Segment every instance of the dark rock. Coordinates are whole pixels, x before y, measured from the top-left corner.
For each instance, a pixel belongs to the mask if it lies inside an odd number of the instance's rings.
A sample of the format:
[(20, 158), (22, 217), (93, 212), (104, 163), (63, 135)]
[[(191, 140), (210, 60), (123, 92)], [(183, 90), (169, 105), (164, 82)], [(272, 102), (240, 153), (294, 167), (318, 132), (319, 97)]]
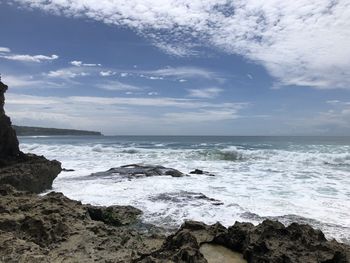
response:
[(0, 168), (0, 184), (9, 184), (20, 190), (28, 191), (32, 192), (39, 193), (43, 191), (52, 187), (52, 183), (53, 181), (61, 171), (61, 164), (57, 161), (50, 161), (42, 156), (31, 155), (24, 155), (20, 158), (17, 158), (17, 162), (7, 166)]
[(150, 196), (150, 200), (155, 201), (169, 202), (176, 203), (186, 203), (195, 201), (199, 201), (202, 203), (201, 201), (205, 201), (211, 203), (211, 204), (216, 206), (225, 204), (219, 200), (212, 198), (209, 197), (201, 193), (190, 192), (186, 191), (181, 191), (179, 192), (162, 193), (154, 196)]
[(172, 168), (168, 168), (161, 166), (148, 165), (130, 164), (132, 165), (127, 165), (116, 168), (112, 168), (107, 171), (94, 173), (89, 176), (94, 177), (106, 177), (110, 178), (112, 176), (117, 176), (121, 178), (127, 178), (127, 179), (143, 177), (158, 176), (164, 176), (181, 177), (186, 175), (177, 170)]
[(19, 145), (15, 131), (12, 127), (10, 117), (6, 116), (4, 108), (5, 100), (4, 94), (8, 88), (8, 86), (4, 84), (0, 81), (0, 158), (5, 158), (9, 157), (18, 156), (20, 153), (19, 149)]
[(19, 190), (23, 190), (38, 193), (43, 191), (52, 187), (52, 183), (53, 181), (61, 171), (61, 164), (57, 161), (50, 161), (42, 156), (38, 156), (31, 154), (25, 154), (19, 151), (19, 145), (16, 134), (11, 124), (10, 118), (5, 115), (4, 106), (5, 101), (4, 94), (8, 87), (0, 81), (0, 184), (9, 184), (15, 187)]
[(204, 174), (204, 171), (199, 169), (195, 169), (195, 170), (190, 172), (190, 174)]
[(195, 169), (195, 170), (190, 172), (190, 174), (204, 175), (211, 176), (215, 176), (215, 175), (206, 171), (201, 170), (199, 169)]
[(337, 262), (341, 263), (350, 262), (350, 247), (333, 241), (327, 241), (323, 233), (319, 230), (315, 230), (311, 226), (294, 223), (286, 227), (277, 221), (265, 220), (264, 222), (255, 227), (254, 225), (243, 223), (237, 223), (228, 229), (228, 233), (225, 245), (231, 248), (236, 249), (243, 253), (245, 258), (250, 262), (254, 263), (261, 262), (269, 262), (273, 263), (286, 262), (304, 263), (319, 262)]
[(74, 169), (70, 169), (62, 168), (62, 171), (65, 172), (74, 172), (75, 170)]
[(138, 219), (142, 212), (142, 211), (134, 207), (130, 206), (111, 206), (107, 207), (101, 206), (87, 206), (88, 212), (92, 220), (101, 221), (109, 225), (118, 226), (129, 225), (135, 223)]
[[(143, 255), (138, 262), (162, 262), (166, 259), (176, 262), (191, 262), (197, 263), (206, 262), (201, 256), (199, 248), (203, 244), (207, 243), (220, 245), (243, 254), (248, 263), (343, 263), (350, 262), (350, 247), (335, 241), (327, 241), (320, 230), (315, 230), (307, 225), (301, 225), (294, 223), (287, 227), (276, 221), (267, 220), (257, 226), (247, 223), (237, 223), (233, 226), (227, 229), (218, 223), (214, 225), (209, 226), (199, 222), (190, 221), (185, 223), (181, 227), (175, 234), (168, 237), (162, 247), (148, 255)], [(187, 257), (187, 261), (178, 258), (177, 254), (192, 255)]]

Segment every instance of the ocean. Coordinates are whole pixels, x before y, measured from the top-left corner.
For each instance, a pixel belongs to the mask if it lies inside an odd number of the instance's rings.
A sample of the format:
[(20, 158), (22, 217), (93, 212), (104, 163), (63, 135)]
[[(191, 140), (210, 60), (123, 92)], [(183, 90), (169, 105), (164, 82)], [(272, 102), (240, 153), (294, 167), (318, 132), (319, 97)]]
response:
[[(45, 156), (50, 159), (58, 159), (64, 168), (75, 170), (71, 172), (62, 172), (54, 182), (52, 190), (62, 192), (70, 198), (97, 205), (132, 205), (144, 211), (143, 220), (147, 223), (155, 224), (170, 230), (179, 226), (186, 219), (198, 220), (210, 224), (218, 221), (228, 227), (236, 221), (247, 221), (256, 224), (267, 218), (280, 220), (284, 225), (292, 222), (307, 223), (322, 230), (328, 238), (335, 238), (339, 241), (350, 243), (350, 137), (264, 137), (168, 136), (62, 136), (38, 137), (19, 137), (21, 150)], [(88, 177), (91, 173), (108, 170), (113, 167), (137, 163), (160, 165), (177, 169), (186, 174), (195, 169), (201, 169), (216, 176), (194, 175), (179, 178), (169, 177), (151, 177), (132, 179), (121, 179), (116, 176), (102, 178)]]

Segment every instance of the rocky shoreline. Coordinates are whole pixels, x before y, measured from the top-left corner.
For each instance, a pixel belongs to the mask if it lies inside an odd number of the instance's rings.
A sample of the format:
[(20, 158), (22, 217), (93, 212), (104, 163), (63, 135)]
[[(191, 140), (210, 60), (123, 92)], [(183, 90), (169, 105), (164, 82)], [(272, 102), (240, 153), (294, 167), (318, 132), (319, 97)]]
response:
[[(45, 157), (21, 153), (17, 138), (9, 117), (5, 115), (4, 106), (7, 86), (0, 81), (0, 247), (0, 262), (174, 262), (213, 263), (217, 262), (280, 263), (339, 263), (350, 262), (350, 247), (334, 240), (328, 241), (322, 232), (308, 225), (293, 223), (287, 227), (277, 221), (267, 220), (257, 226), (247, 223), (236, 222), (233, 226), (227, 228), (218, 223), (213, 225), (207, 225), (200, 222), (187, 221), (174, 233), (169, 235), (161, 228), (145, 224), (140, 220), (141, 210), (130, 206), (117, 206), (103, 207), (88, 205), (70, 199), (59, 193), (52, 192), (43, 196), (36, 194), (51, 188), (53, 181), (62, 170), (61, 165), (58, 161), (49, 161)], [(127, 178), (149, 176), (186, 176), (177, 170), (160, 166), (150, 166), (128, 165), (91, 175), (92, 176), (118, 176)], [(196, 169), (193, 174), (213, 175)]]

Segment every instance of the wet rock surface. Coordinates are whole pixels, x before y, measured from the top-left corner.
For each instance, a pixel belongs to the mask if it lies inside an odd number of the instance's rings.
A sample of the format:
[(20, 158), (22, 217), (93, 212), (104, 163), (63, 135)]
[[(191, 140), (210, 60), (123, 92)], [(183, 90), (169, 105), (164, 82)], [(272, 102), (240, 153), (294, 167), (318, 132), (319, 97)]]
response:
[(129, 179), (146, 177), (155, 176), (161, 176), (182, 177), (186, 175), (175, 169), (162, 166), (149, 165), (135, 164), (131, 164), (115, 168), (112, 168), (107, 171), (94, 173), (89, 176), (92, 177), (101, 177), (101, 178), (105, 177), (109, 178), (112, 177), (125, 178)]
[(196, 169), (192, 171), (188, 174), (204, 175), (211, 176), (215, 176), (215, 175), (209, 172), (198, 169)]
[(31, 154), (25, 154), (19, 151), (19, 143), (14, 129), (13, 128), (9, 117), (5, 115), (4, 105), (5, 103), (5, 99), (4, 94), (8, 88), (7, 86), (0, 81), (0, 184), (9, 184), (20, 190), (24, 190), (38, 193), (50, 188), (51, 188), (53, 181), (61, 171), (61, 164), (56, 161), (50, 161), (42, 156), (38, 156)]

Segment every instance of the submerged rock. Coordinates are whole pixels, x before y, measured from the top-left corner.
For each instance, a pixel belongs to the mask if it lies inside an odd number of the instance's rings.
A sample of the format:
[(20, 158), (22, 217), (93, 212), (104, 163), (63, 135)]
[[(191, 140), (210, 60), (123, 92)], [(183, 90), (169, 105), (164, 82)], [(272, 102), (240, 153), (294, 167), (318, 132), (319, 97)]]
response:
[(215, 175), (206, 171), (200, 170), (201, 169), (196, 169), (190, 172), (190, 174), (204, 175), (211, 176), (215, 176)]
[(168, 203), (177, 203), (182, 204), (195, 201), (204, 201), (216, 206), (222, 205), (225, 204), (221, 201), (207, 196), (202, 193), (198, 193), (185, 191), (182, 191), (178, 192), (163, 193), (150, 197), (149, 199), (153, 201), (160, 201)]
[(8, 87), (0, 81), (0, 184), (9, 184), (20, 190), (24, 190), (38, 193), (43, 191), (52, 187), (52, 183), (53, 181), (61, 171), (61, 164), (57, 161), (50, 161), (42, 156), (38, 156), (31, 154), (25, 154), (19, 151), (19, 143), (14, 129), (13, 128), (9, 117), (5, 115), (4, 106), (5, 101), (4, 94)]
[(182, 177), (186, 175), (175, 169), (161, 166), (149, 165), (133, 164), (129, 164), (131, 165), (127, 165), (115, 168), (112, 168), (107, 171), (94, 173), (89, 176), (92, 177), (106, 177), (117, 176), (123, 178), (129, 178), (127, 179), (135, 178), (155, 176), (163, 176)]

